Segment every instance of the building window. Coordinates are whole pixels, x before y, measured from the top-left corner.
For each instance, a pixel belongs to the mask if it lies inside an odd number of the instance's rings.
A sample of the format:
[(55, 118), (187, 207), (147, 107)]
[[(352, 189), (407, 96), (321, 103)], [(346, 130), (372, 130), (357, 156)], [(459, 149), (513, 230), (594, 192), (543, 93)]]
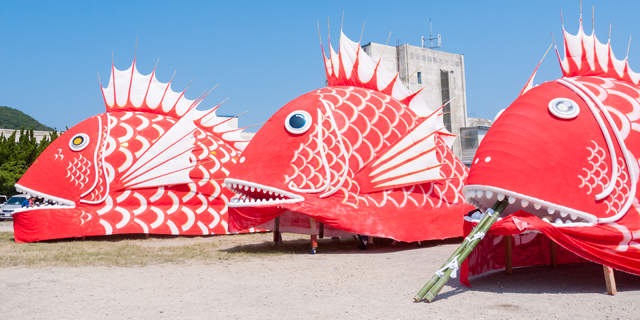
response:
[[(441, 70), (440, 74), (441, 76), (441, 94), (442, 104), (448, 103), (450, 99), (449, 84), (449, 72), (445, 70)], [(451, 105), (447, 104), (442, 110), (443, 114), (443, 120), (444, 124), (449, 132), (453, 132), (452, 128), (451, 117)]]
[(417, 72), (417, 80), (418, 84), (422, 84), (421, 73), (422, 72)]

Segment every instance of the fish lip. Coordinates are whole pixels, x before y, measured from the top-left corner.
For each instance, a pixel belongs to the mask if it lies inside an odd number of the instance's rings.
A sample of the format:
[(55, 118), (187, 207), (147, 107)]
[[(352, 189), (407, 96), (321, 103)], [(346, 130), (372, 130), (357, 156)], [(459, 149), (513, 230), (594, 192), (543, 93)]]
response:
[[(522, 209), (542, 219), (542, 216), (552, 216), (553, 220), (560, 218), (563, 223), (548, 222), (555, 227), (569, 227), (592, 226), (597, 223), (598, 218), (591, 214), (553, 203), (535, 198), (515, 192), (496, 187), (483, 185), (467, 185), (462, 188), (467, 203), (479, 208), (490, 208), (497, 199), (498, 194), (504, 195), (506, 199), (513, 197), (517, 203), (513, 202), (504, 212), (509, 214)], [(529, 202), (525, 209), (523, 208), (522, 203), (523, 200)], [(477, 191), (482, 191), (481, 198), (477, 197)], [(492, 192), (491, 197), (487, 197), (487, 191)], [(540, 209), (535, 209), (534, 204), (540, 205)], [(548, 209), (552, 209), (553, 213), (549, 213)], [(566, 221), (571, 221), (571, 223), (566, 223)], [(565, 216), (561, 216), (564, 212)]]
[[(306, 200), (302, 196), (275, 188), (252, 182), (237, 179), (227, 178), (224, 181), (226, 187), (237, 195), (229, 200), (228, 205), (230, 207), (247, 207), (272, 206), (287, 203), (296, 203)], [(255, 193), (252, 193), (253, 197), (246, 193), (244, 189), (245, 188), (252, 188), (266, 197), (259, 199), (254, 199)], [(281, 199), (271, 200), (274, 198), (278, 198), (278, 194), (282, 196), (286, 199)], [(249, 200), (248, 202), (240, 201), (241, 197)], [(272, 191), (273, 195), (267, 193)], [(244, 188), (238, 188), (239, 186)], [(257, 200), (263, 200), (261, 201), (255, 201)]]
[(75, 208), (76, 205), (74, 201), (68, 200), (66, 199), (53, 196), (40, 192), (28, 188), (16, 183), (14, 186), (18, 192), (28, 194), (32, 196), (43, 198), (47, 200), (52, 200), (58, 202), (63, 205), (67, 208), (72, 207), (70, 208)]

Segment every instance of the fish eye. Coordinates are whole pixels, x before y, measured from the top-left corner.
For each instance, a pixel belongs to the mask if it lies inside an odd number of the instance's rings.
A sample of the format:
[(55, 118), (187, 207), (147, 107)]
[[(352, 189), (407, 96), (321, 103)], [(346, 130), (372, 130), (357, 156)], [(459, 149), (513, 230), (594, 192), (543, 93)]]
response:
[(572, 119), (578, 116), (580, 111), (579, 107), (577, 103), (569, 99), (563, 98), (557, 98), (552, 100), (549, 104), (549, 111), (554, 115), (559, 118), (564, 119)]
[(69, 146), (72, 151), (80, 151), (84, 149), (88, 146), (89, 142), (89, 136), (83, 133), (82, 133), (74, 135), (69, 142)]
[(310, 128), (312, 121), (311, 115), (305, 111), (299, 110), (291, 113), (286, 117), (285, 122), (285, 127), (290, 133), (295, 134), (301, 134), (305, 132)]

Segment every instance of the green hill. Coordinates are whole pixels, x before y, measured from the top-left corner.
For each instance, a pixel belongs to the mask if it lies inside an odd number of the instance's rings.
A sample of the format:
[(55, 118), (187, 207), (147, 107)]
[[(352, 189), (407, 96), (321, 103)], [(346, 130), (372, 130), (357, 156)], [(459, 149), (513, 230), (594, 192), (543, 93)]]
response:
[(44, 125), (39, 122), (30, 116), (16, 109), (4, 106), (0, 106), (0, 129), (20, 129), (24, 126), (27, 130), (33, 127), (33, 130), (40, 131), (53, 131), (54, 129), (50, 127)]

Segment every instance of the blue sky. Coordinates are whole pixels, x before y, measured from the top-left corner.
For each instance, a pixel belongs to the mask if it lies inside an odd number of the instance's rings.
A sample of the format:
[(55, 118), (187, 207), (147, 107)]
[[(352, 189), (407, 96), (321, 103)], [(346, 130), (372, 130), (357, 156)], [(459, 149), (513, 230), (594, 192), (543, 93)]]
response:
[[(362, 43), (375, 42), (384, 43), (391, 31), (391, 45), (397, 42), (420, 45), (420, 37), (429, 35), (429, 18), (433, 19), (434, 33), (442, 33), (442, 51), (465, 54), (468, 113), (491, 119), (514, 100), (552, 40), (551, 32), (561, 44), (560, 9), (564, 13), (565, 28), (574, 34), (578, 28), (580, 1), (265, 1), (156, 1), (110, 1), (1, 1), (0, 11), (0, 104), (19, 109), (47, 125), (63, 129), (105, 111), (96, 73), (106, 86), (109, 77), (112, 51), (117, 69), (127, 69), (132, 62), (136, 38), (138, 69), (144, 74), (149, 74), (160, 57), (156, 73), (160, 81), (167, 82), (177, 69), (172, 88), (178, 92), (194, 79), (185, 96), (194, 99), (207, 89), (220, 84), (198, 109), (208, 109), (228, 97), (218, 114), (237, 114), (248, 111), (239, 122), (243, 126), (264, 122), (284, 104), (302, 94), (324, 86), (324, 67), (319, 44), (316, 22), (320, 22), (322, 39), (327, 42), (327, 17), (331, 22), (332, 42), (337, 45), (343, 10), (345, 34), (354, 40), (358, 39), (366, 22)], [(596, 33), (602, 42), (607, 40), (609, 23), (613, 23), (612, 44), (618, 58), (624, 58), (630, 36), (635, 35), (629, 56), (631, 68), (640, 71), (640, 1), (592, 1), (583, 3), (585, 29), (591, 30), (591, 5), (595, 5)], [(539, 69), (536, 83), (557, 79), (561, 74), (555, 54), (552, 50)]]

